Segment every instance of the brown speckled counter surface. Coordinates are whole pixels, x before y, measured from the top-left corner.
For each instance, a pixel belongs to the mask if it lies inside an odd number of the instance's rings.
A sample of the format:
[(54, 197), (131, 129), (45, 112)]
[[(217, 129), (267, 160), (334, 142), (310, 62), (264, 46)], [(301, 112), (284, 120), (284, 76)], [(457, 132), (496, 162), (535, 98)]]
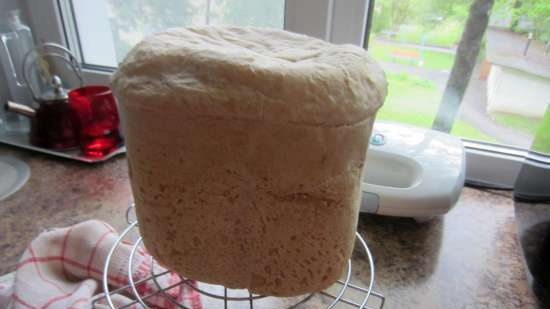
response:
[[(513, 202), (508, 193), (483, 191), (466, 188), (454, 209), (444, 217), (425, 224), (418, 224), (412, 220), (368, 215), (360, 215), (359, 231), (367, 241), (376, 260), (376, 289), (386, 295), (386, 308), (392, 309), (403, 308), (539, 308), (526, 280), (516, 236)], [(0, 274), (13, 270), (19, 256), (32, 238), (44, 229), (70, 225), (80, 221), (93, 218), (106, 221), (120, 231), (125, 225), (124, 212), (131, 199), (131, 194), (124, 155), (102, 164), (91, 165), (59, 159), (0, 145), (0, 155), (12, 155), (25, 161), (31, 167), (31, 176), (27, 184), (17, 193), (0, 203)], [(358, 283), (368, 278), (368, 265), (363, 258), (354, 258), (353, 263), (353, 280)]]

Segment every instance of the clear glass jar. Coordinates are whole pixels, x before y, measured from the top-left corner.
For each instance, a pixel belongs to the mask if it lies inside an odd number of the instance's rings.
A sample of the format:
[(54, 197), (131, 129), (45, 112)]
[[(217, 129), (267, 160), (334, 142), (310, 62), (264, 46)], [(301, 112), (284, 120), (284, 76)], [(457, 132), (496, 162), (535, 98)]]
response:
[[(23, 76), (22, 70), (24, 57), (30, 50), (34, 49), (34, 41), (30, 27), (21, 22), (19, 10), (12, 10), (0, 15), (0, 61), (9, 91), (11, 100), (23, 104), (28, 105), (32, 104), (32, 98)], [(18, 115), (4, 112), (4, 108), (0, 108), (0, 127), (4, 127), (4, 129), (21, 131), (28, 130), (28, 120)], [(6, 102), (1, 102), (2, 105)]]

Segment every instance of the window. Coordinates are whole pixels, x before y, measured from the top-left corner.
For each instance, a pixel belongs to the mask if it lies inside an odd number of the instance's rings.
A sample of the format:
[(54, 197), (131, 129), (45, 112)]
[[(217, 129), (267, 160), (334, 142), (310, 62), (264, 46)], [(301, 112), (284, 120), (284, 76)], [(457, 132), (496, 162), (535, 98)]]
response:
[[(134, 1), (112, 0), (27, 0), (29, 14), (36, 38), (40, 41), (51, 41), (65, 44), (79, 56), (85, 69), (85, 79), (87, 83), (107, 84), (114, 68), (132, 45), (150, 32), (166, 27), (205, 24), (226, 24), (276, 27), (317, 37), (337, 43), (363, 44), (385, 69), (390, 83), (389, 95), (377, 119), (403, 122), (430, 128), (436, 123), (437, 128), (463, 138), (467, 151), (467, 177), (474, 180), (512, 187), (538, 127), (548, 127), (542, 116), (548, 103), (550, 72), (549, 7), (544, 0), (496, 0), (490, 17), (488, 32), (483, 28), (480, 51), (473, 56), (459, 52), (457, 48), (468, 19), (471, 0), (243, 0), (138, 0)], [(473, 60), (474, 70), (453, 81), (467, 81), (463, 99), (446, 90), (456, 58), (466, 61)], [(537, 138), (537, 144), (546, 143), (549, 138)], [(543, 149), (546, 145), (538, 145), (535, 149)], [(481, 0), (482, 5), (492, 1)], [(478, 7), (478, 12), (488, 8)]]
[[(496, 0), (491, 12), (490, 1), (476, 1), (479, 5), (473, 6), (474, 27), (468, 29), (471, 38), (477, 30), (481, 35), (479, 53), (473, 53), (475, 42), (468, 41), (471, 50), (457, 49), (470, 15), (470, 5), (475, 1), (404, 0), (377, 0), (374, 8), (369, 49), (371, 53), (383, 66), (387, 74), (390, 86), (388, 99), (378, 115), (378, 119), (392, 120), (425, 127), (438, 127), (457, 136), (472, 140), (529, 149), (540, 126), (547, 107), (550, 102), (550, 21), (550, 5), (538, 0), (513, 1), (509, 0)], [(450, 88), (454, 64), (461, 53), (469, 53), (474, 66), (470, 76), (466, 70), (455, 70), (459, 79), (469, 81), (463, 98), (453, 102), (456, 88)], [(487, 26), (483, 16), (482, 11), (487, 11), (491, 13)], [(455, 112), (453, 104), (461, 104)], [(550, 149), (550, 144), (540, 146)]]
[[(368, 0), (138, 0), (134, 1), (112, 0), (26, 0), (29, 16), (36, 40), (54, 42), (68, 46), (82, 60), (85, 83), (106, 84), (110, 83), (110, 76), (117, 64), (124, 56), (128, 49), (143, 36), (165, 27), (205, 24), (222, 24), (264, 26), (276, 27), (340, 43), (363, 44)], [(166, 14), (172, 16), (165, 19)]]
[[(550, 101), (550, 4), (544, 0), (493, 0), (444, 1), (434, 0), (377, 0), (371, 12), (372, 17), (370, 30), (369, 51), (384, 67), (389, 81), (389, 95), (376, 120), (389, 120), (442, 130), (463, 138), (467, 151), (467, 177), (471, 180), (511, 187), (530, 147), (539, 154), (539, 160), (546, 162), (545, 169), (549, 169), (550, 133), (545, 130), (550, 122), (547, 111)], [(473, 70), (464, 69), (471, 65)]]
[[(71, 10), (77, 30), (83, 60), (86, 64), (109, 67), (115, 67), (124, 57), (129, 50), (145, 36), (153, 32), (168, 28), (194, 25), (227, 24), (245, 26), (274, 27), (282, 29), (284, 25), (284, 0), (202, 0), (198, 1), (188, 0), (165, 0), (161, 1), (145, 0), (132, 1), (112, 0), (89, 1), (85, 0), (73, 0), (68, 3)], [(101, 46), (96, 42), (104, 42)]]
[[(72, 50), (79, 54), (85, 66), (97, 68), (113, 68), (121, 61), (130, 48), (148, 34), (165, 28), (195, 25), (218, 24), (280, 28), (306, 34), (340, 43), (362, 44), (365, 28), (367, 0), (138, 0), (134, 1), (110, 0), (87, 1), (83, 0), (49, 0), (44, 4), (37, 0), (27, 0), (32, 3), (31, 11), (43, 16), (42, 8), (53, 6), (57, 7), (56, 18), (63, 22), (57, 27), (64, 30), (62, 37), (52, 37), (58, 40), (65, 40)], [(44, 33), (44, 37), (51, 38), (50, 34)]]

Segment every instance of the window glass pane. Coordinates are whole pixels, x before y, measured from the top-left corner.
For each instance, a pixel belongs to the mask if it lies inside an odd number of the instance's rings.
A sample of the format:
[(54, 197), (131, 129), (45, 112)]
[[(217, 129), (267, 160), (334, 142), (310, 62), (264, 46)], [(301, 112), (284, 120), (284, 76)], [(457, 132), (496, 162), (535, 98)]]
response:
[(96, 1), (82, 0), (72, 0), (73, 9), (84, 62), (88, 64), (114, 66), (121, 61), (129, 50), (146, 35), (167, 28), (195, 25), (216, 24), (283, 28), (284, 20), (284, 0), (131, 0), (100, 0)]
[[(481, 11), (490, 8), (491, 0), (448, 0), (376, 0), (369, 46), (370, 55), (380, 61), (386, 72), (389, 82), (389, 96), (376, 119), (397, 121), (430, 128), (437, 122), (446, 124), (437, 128), (465, 138), (528, 148), (550, 100), (550, 56), (548, 52), (550, 35), (550, 3), (545, 0), (496, 0), (487, 27), (483, 23)], [(470, 14), (470, 7), (474, 2), (473, 13), (467, 43), (458, 48)], [(475, 31), (481, 31), (479, 54), (475, 52), (475, 44), (471, 39)], [(462, 81), (468, 81), (463, 96), (458, 85)], [(470, 72), (462, 65), (472, 59), (473, 68)], [(460, 64), (452, 73), (455, 60)], [(455, 100), (458, 107), (455, 111), (452, 104)]]
[(210, 17), (210, 24), (224, 24), (242, 26), (247, 26), (264, 27), (284, 29), (284, 0), (212, 0)]

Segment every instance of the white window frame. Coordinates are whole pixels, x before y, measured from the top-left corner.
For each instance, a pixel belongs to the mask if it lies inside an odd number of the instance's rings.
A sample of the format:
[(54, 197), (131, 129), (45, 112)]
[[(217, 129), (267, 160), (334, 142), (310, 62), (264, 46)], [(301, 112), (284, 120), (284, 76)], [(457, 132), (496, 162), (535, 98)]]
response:
[[(365, 26), (374, 0), (285, 0), (285, 17), (284, 28), (291, 31), (306, 34), (336, 43), (349, 43), (363, 46), (365, 41)], [(496, 145), (471, 140), (463, 139), (466, 150), (466, 177), (468, 181), (504, 188), (512, 188), (528, 153), (526, 149)], [(65, 0), (25, 0), (30, 21), (37, 42), (54, 42), (67, 46), (81, 57), (75, 30), (64, 26), (64, 18), (68, 18), (71, 13), (69, 9), (63, 4)], [(113, 69), (84, 66), (84, 79), (87, 84), (109, 84)]]

